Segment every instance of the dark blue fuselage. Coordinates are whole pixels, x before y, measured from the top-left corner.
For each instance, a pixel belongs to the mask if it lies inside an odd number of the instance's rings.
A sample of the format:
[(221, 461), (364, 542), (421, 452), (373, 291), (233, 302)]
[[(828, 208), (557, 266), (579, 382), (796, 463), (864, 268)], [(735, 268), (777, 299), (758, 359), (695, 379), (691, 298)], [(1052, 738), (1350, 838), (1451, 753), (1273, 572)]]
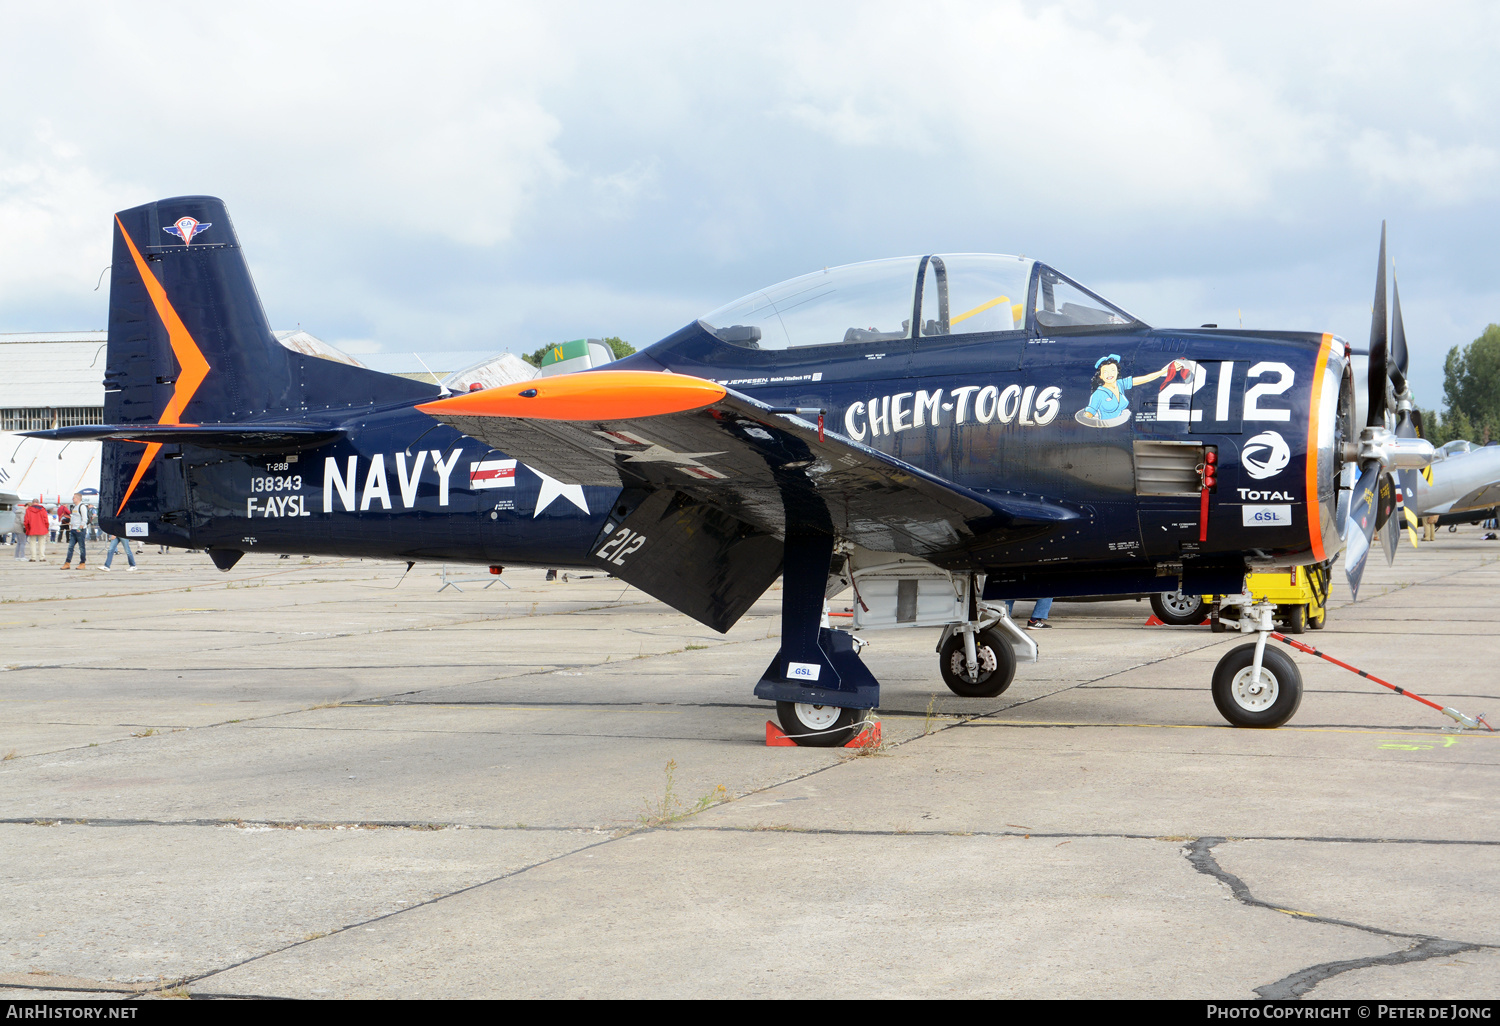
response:
[[(976, 491), (1041, 498), (1077, 509), (1083, 518), (1003, 547), (946, 553), (945, 567), (988, 570), (1000, 595), (1006, 579), (1026, 594), (1137, 591), (1162, 562), (1211, 563), (1222, 553), (1233, 563), (1244, 552), (1282, 563), (1320, 561), (1337, 548), (1321, 518), (1317, 492), (1334, 488), (1307, 459), (1330, 415), (1312, 393), (1342, 375), (1343, 349), (1319, 334), (1157, 330), (1140, 327), (1043, 332), (1033, 330), (764, 351), (726, 343), (696, 323), (609, 368), (664, 370), (707, 378), (773, 406), (825, 409), (827, 428)], [(543, 566), (585, 566), (617, 492), (610, 488), (562, 486), (412, 408), (436, 393), (402, 382), (405, 398), (323, 421), (347, 430), (341, 442), (272, 459), (234, 456), (185, 445), (156, 464), (158, 494), (180, 493), (181, 512), (151, 527), (195, 547)], [(142, 451), (133, 443), (108, 443), (105, 494), (122, 495)], [(1219, 460), (1205, 537), (1200, 539), (1200, 489), (1189, 479), (1195, 454), (1211, 449)], [(1116, 387), (1099, 401), (1098, 361), (1118, 357)], [(1149, 481), (1156, 452), (1167, 453), (1166, 483)], [(345, 369), (298, 356), (324, 375)], [(129, 510), (105, 526), (123, 533)], [(1192, 363), (1145, 383), (1177, 360)]]

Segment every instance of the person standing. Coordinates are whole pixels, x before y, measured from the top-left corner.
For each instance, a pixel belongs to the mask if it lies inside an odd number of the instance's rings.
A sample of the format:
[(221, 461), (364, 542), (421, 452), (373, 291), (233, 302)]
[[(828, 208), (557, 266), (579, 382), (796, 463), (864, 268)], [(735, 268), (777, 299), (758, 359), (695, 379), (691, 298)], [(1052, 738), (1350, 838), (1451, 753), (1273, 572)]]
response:
[(50, 519), (47, 511), (39, 499), (33, 501), (27, 508), (23, 521), (23, 530), (27, 538), (28, 550), (28, 561), (45, 561), (45, 544), (49, 533)]
[(112, 536), (109, 544), (104, 562), (100, 569), (106, 572), (111, 571), (111, 565), (117, 546), (122, 548), (129, 563), (127, 571), (135, 571), (137, 567), (132, 548), (129, 539), (116, 536)]
[(75, 496), (75, 507), (71, 508), (64, 504), (59, 504), (58, 511), (60, 529), (59, 540), (66, 539), (68, 545), (64, 563), (61, 568), (65, 570), (72, 569), (72, 558), (75, 545), (79, 553), (78, 569), (84, 569), (86, 565), (86, 517), (82, 516), (82, 508), (77, 505)]

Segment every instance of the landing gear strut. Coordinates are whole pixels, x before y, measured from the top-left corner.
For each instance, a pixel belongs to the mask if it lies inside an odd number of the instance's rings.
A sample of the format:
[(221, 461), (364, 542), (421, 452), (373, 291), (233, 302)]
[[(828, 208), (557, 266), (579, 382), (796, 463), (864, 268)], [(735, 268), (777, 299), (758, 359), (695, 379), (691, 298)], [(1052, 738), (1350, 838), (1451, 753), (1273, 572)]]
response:
[(830, 747), (848, 743), (859, 731), (879, 700), (879, 684), (857, 654), (858, 640), (847, 633), (822, 627), (824, 602), (834, 545), (832, 535), (789, 533), (785, 541), (781, 625), (781, 647), (755, 687), (755, 697), (776, 701), (782, 730), (799, 746)]

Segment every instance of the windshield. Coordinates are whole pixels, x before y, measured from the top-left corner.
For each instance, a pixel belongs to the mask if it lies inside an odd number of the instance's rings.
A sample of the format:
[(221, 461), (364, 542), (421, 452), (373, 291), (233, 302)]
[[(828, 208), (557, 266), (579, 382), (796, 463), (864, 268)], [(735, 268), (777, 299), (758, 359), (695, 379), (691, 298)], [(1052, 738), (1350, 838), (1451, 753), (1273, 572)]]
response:
[(910, 337), (916, 275), (922, 258), (914, 256), (877, 260), (824, 269), (760, 290), (706, 314), (700, 322), (723, 341), (752, 348), (774, 350), (802, 346), (900, 340)]
[(1049, 267), (1040, 265), (1035, 305), (1036, 324), (1040, 329), (1117, 327), (1141, 324), (1136, 318), (1085, 289)]
[(1441, 446), (1437, 451), (1444, 457), (1462, 453), (1467, 453), (1471, 451), (1472, 447), (1471, 443), (1465, 440), (1453, 440)]

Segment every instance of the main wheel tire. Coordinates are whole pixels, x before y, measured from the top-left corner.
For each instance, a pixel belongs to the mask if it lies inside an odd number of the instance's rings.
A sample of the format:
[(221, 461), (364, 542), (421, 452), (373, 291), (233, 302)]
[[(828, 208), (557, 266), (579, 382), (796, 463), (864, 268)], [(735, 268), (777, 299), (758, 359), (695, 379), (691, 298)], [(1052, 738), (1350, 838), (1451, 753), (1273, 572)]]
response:
[(1290, 634), (1304, 634), (1308, 624), (1307, 605), (1297, 605), (1295, 606), (1283, 606), (1278, 609), (1279, 619), (1281, 620), (1283, 633)]
[(1296, 712), (1302, 696), (1302, 679), (1296, 663), (1281, 651), (1268, 648), (1263, 653), (1261, 683), (1258, 690), (1250, 680), (1256, 643), (1250, 642), (1230, 650), (1218, 663), (1212, 678), (1212, 693), (1215, 705), (1228, 722), (1238, 727), (1275, 728), (1287, 722)]
[(840, 747), (848, 743), (862, 730), (872, 714), (871, 709), (856, 709), (826, 705), (777, 701), (777, 713), (782, 729), (800, 747)]
[(1165, 624), (1179, 626), (1201, 624), (1207, 615), (1204, 599), (1199, 595), (1187, 595), (1179, 591), (1150, 595), (1150, 603), (1154, 614)]
[(988, 629), (978, 633), (975, 638), (979, 674), (973, 678), (967, 672), (963, 633), (956, 632), (943, 644), (939, 657), (941, 675), (948, 688), (957, 695), (964, 697), (994, 697), (1003, 693), (1012, 683), (1016, 668), (1016, 659), (1014, 650), (1008, 640), (999, 632)]

